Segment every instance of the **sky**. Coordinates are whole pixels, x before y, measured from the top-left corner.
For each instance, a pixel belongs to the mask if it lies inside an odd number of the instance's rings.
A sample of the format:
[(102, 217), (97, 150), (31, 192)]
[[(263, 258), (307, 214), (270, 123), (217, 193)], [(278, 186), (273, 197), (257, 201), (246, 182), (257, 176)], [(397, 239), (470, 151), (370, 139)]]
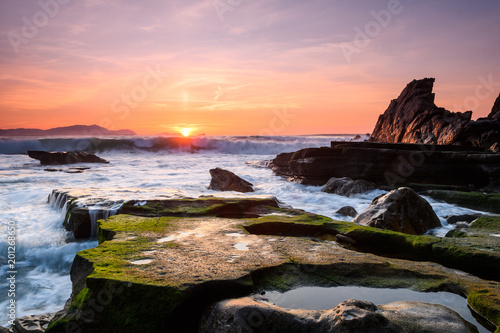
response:
[(186, 128), (209, 135), (284, 135), (338, 133), (371, 133), (379, 116), (410, 81), (427, 77), (435, 77), (436, 104), (452, 111), (473, 110), (473, 119), (487, 115), (500, 91), (500, 1), (495, 0), (152, 0), (1, 0), (0, 8), (0, 128), (50, 128), (78, 124), (89, 125), (96, 124), (113, 130), (127, 128), (143, 135), (178, 132)]

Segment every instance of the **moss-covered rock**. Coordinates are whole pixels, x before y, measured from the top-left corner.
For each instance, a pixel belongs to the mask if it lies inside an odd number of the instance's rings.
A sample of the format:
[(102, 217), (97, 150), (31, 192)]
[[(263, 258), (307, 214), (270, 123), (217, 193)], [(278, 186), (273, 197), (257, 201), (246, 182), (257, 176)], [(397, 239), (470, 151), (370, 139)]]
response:
[(500, 214), (500, 194), (498, 193), (463, 192), (461, 191), (435, 190), (430, 190), (423, 193), (429, 196), (436, 200), (441, 200), (453, 204), (472, 209)]
[[(73, 292), (72, 300), (65, 314), (52, 322), (47, 332), (81, 331), (86, 332), (196, 332), (201, 316), (208, 306), (223, 299), (246, 296), (264, 290), (286, 290), (299, 286), (321, 286), (358, 285), (380, 287), (404, 287), (424, 291), (445, 290), (468, 296), (471, 306), (499, 326), (500, 283), (489, 281), (426, 261), (410, 261), (357, 252), (333, 242), (321, 240), (341, 233), (353, 238), (361, 249), (366, 245), (390, 254), (405, 253), (416, 253), (421, 256), (434, 255), (434, 246), (443, 242), (440, 238), (429, 236), (413, 236), (335, 221), (321, 216), (265, 204), (261, 201), (206, 198), (186, 204), (158, 203), (156, 211), (150, 211), (150, 207), (132, 204), (133, 209), (145, 207), (140, 216), (121, 214), (99, 221), (99, 247), (79, 252), (72, 268)], [(190, 205), (194, 209), (205, 209), (204, 216), (160, 216), (157, 211), (188, 210)], [(217, 216), (219, 207), (237, 207), (238, 214), (231, 217)], [(443, 246), (441, 250), (451, 256), (454, 252)]]

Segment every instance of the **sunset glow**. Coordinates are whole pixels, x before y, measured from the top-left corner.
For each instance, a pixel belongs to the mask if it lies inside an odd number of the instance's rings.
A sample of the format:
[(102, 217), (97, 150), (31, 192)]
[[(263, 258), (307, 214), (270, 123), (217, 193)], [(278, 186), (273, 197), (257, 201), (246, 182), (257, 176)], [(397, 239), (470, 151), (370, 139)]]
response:
[(192, 130), (191, 128), (184, 128), (180, 130), (180, 133), (185, 137), (189, 136)]
[[(76, 124), (89, 125), (94, 124), (111, 129), (127, 128), (144, 135), (156, 135), (178, 124), (196, 123), (199, 131), (208, 135), (229, 135), (335, 133), (365, 133), (371, 131), (378, 117), (409, 81), (426, 77), (435, 77), (436, 104), (453, 111), (474, 110), (474, 118), (487, 115), (500, 88), (500, 45), (498, 41), (500, 2), (495, 0), (475, 1), (407, 1), (364, 0), (355, 2), (314, 0), (310, 1), (167, 1), (153, 0), (146, 6), (131, 1), (99, 0), (60, 2), (48, 9), (40, 5), (41, 1), (4, 1), (0, 5), (0, 26), (4, 36), (0, 40), (0, 60), (3, 66), (0, 76), (0, 128), (49, 128)], [(41, 23), (35, 20), (42, 17), (48, 18)]]

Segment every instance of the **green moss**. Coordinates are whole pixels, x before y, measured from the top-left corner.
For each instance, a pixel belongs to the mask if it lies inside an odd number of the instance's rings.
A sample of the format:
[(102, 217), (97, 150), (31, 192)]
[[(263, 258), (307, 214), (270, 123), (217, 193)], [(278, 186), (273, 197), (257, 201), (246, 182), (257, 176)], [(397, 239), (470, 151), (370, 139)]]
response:
[(70, 311), (77, 308), (80, 308), (84, 302), (84, 301), (90, 297), (90, 290), (87, 288), (83, 288), (73, 301), (70, 306)]
[(472, 229), (484, 229), (492, 231), (500, 231), (500, 217), (498, 216), (482, 216), (476, 220), (471, 226)]
[(148, 201), (143, 205), (136, 205), (137, 201), (129, 201), (122, 206), (119, 213), (130, 214), (142, 216), (180, 216), (184, 217), (205, 216), (213, 216), (230, 215), (236, 217), (245, 217), (249, 208), (257, 206), (266, 206), (276, 208), (278, 207), (276, 201), (271, 198), (226, 198), (205, 197), (194, 199), (190, 198), (167, 200), (152, 200)]
[(452, 204), (455, 204), (460, 206), (478, 210), (486, 211), (496, 213), (500, 213), (500, 194), (494, 193), (488, 194), (473, 192), (450, 191), (440, 190), (431, 190), (433, 191), (428, 191), (424, 194), (428, 195), (437, 200), (442, 200)]
[[(476, 289), (473, 287), (468, 291), (467, 301), (469, 305), (473, 308), (479, 313), (485, 317), (498, 327), (500, 328), (500, 296), (487, 289)], [(500, 329), (497, 329), (498, 332)]]

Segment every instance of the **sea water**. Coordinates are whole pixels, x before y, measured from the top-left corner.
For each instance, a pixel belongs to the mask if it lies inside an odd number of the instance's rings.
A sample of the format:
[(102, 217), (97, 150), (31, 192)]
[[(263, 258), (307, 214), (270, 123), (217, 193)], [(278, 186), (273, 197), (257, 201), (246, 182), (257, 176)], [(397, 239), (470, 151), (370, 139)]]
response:
[[(78, 251), (97, 246), (97, 240), (76, 240), (63, 228), (64, 212), (49, 204), (48, 197), (53, 189), (67, 188), (74, 189), (91, 189), (103, 197), (119, 202), (129, 199), (145, 200), (157, 197), (169, 197), (210, 195), (228, 197), (256, 195), (274, 196), (284, 203), (296, 208), (346, 221), (353, 220), (348, 217), (334, 215), (335, 211), (348, 204), (361, 213), (376, 196), (385, 192), (377, 190), (351, 197), (345, 197), (321, 192), (321, 186), (308, 186), (290, 182), (274, 174), (269, 168), (261, 167), (256, 161), (270, 160), (280, 153), (295, 151), (302, 148), (329, 146), (331, 141), (350, 140), (355, 136), (345, 135), (319, 136), (243, 137), (197, 137), (184, 144), (165, 138), (146, 137), (112, 138), (99, 139), (91, 138), (32, 138), (0, 139), (0, 235), (0, 271), (3, 277), (8, 276), (8, 227), (14, 225), (16, 230), (15, 265), (16, 273), (15, 298), (9, 297), (10, 283), (5, 279), (0, 280), (0, 308), (5, 310), (11, 299), (16, 300), (16, 317), (53, 312), (61, 309), (71, 293), (71, 284), (69, 272), (74, 256)], [(84, 149), (94, 152), (111, 163), (107, 164), (80, 164), (76, 166), (91, 168), (81, 173), (65, 173), (70, 168), (76, 165), (50, 166), (63, 171), (48, 172), (37, 160), (29, 158), (26, 154), (28, 150), (47, 150), (60, 151)], [(217, 167), (230, 170), (254, 185), (255, 193), (218, 192), (207, 189), (210, 179), (209, 169)], [(471, 213), (470, 210), (428, 199), (444, 224), (441, 235), (448, 230), (443, 217), (447, 215)], [(0, 325), (7, 325), (8, 319), (6, 311), (0, 311)]]

